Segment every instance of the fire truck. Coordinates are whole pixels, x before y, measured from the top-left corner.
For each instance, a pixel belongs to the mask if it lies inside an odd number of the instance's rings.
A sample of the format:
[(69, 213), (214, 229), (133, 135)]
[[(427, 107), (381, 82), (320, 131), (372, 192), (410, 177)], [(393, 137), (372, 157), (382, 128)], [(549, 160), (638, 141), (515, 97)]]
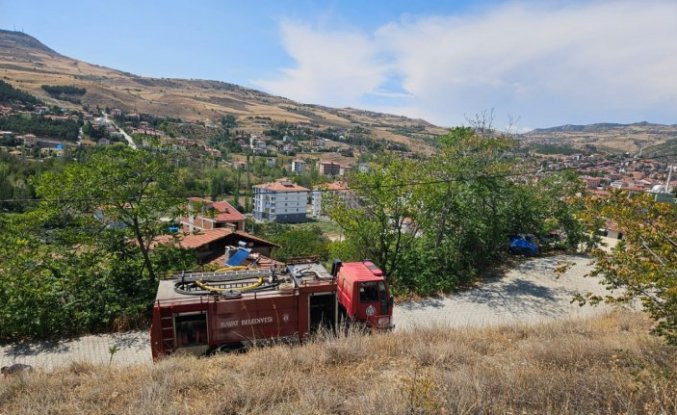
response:
[(180, 351), (198, 355), (234, 350), (273, 343), (299, 343), (322, 330), (335, 331), (338, 325), (340, 313), (350, 322), (363, 324), (370, 329), (392, 329), (393, 302), (381, 270), (369, 261), (346, 263), (334, 262), (331, 274), (317, 261), (299, 261), (286, 264), (283, 268), (237, 269), (206, 273), (184, 273), (160, 282), (153, 310), (150, 334), (152, 354), (154, 361)]

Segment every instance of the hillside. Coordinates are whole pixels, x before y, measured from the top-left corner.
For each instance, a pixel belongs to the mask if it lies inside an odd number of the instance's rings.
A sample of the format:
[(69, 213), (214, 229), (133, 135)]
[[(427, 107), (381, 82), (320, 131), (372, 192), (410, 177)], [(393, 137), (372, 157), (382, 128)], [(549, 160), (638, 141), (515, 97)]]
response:
[(301, 346), (266, 347), (246, 353), (207, 358), (175, 357), (154, 365), (120, 366), (77, 364), (51, 373), (39, 371), (0, 380), (0, 413), (31, 414), (38, 412), (56, 414), (84, 413), (93, 414), (131, 413), (138, 414), (384, 414), (564, 414), (677, 413), (677, 362), (676, 349), (647, 334), (650, 323), (639, 314), (618, 314), (590, 320), (482, 329), (428, 329), (368, 336), (356, 334), (336, 339), (328, 338)]
[(41, 85), (55, 85), (85, 88), (86, 92), (81, 100), (84, 105), (117, 108), (127, 112), (144, 113), (212, 124), (228, 113), (238, 117), (239, 129), (257, 131), (267, 122), (274, 121), (348, 129), (358, 127), (368, 128), (374, 137), (407, 144), (414, 150), (424, 151), (430, 149), (421, 138), (443, 134), (447, 131), (422, 120), (349, 108), (336, 109), (317, 105), (308, 105), (233, 84), (218, 81), (157, 78), (143, 77), (66, 57), (49, 48), (36, 39), (23, 33), (0, 30), (0, 77), (15, 86), (31, 93), (49, 103), (67, 107), (73, 105), (68, 102), (55, 100), (42, 89)]
[(630, 124), (606, 123), (600, 123), (584, 125), (566, 125), (549, 128), (533, 130), (520, 136), (526, 143), (537, 144), (544, 144), (571, 147), (582, 149), (605, 151), (616, 153), (628, 152), (635, 153), (643, 149), (647, 149), (653, 146), (660, 146), (672, 139), (677, 139), (677, 124), (671, 125), (656, 124), (645, 122), (639, 122)]

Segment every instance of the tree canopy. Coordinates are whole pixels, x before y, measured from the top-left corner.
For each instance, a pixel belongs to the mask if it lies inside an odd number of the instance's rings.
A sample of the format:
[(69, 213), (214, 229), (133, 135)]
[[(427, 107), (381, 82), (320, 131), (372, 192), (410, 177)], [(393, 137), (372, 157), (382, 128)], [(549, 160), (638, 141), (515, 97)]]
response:
[(337, 196), (329, 212), (347, 237), (343, 251), (355, 253), (358, 257), (372, 259), (383, 269), (396, 292), (414, 292), (425, 295), (450, 290), (470, 282), (484, 271), (498, 264), (505, 258), (510, 234), (523, 233), (544, 236), (555, 230), (562, 233), (572, 249), (586, 237), (577, 213), (582, 206), (576, 197), (584, 188), (575, 175), (565, 172), (535, 181), (530, 175), (523, 175), (524, 165), (514, 154), (515, 142), (509, 138), (478, 133), (474, 128), (456, 128), (440, 141), (438, 153), (425, 161), (383, 156), (370, 173), (357, 173), (348, 183), (358, 202), (349, 207)]
[(132, 327), (141, 320), (150, 306), (157, 287), (156, 281), (162, 274), (194, 266), (196, 258), (189, 252), (169, 246), (150, 247), (155, 236), (166, 231), (167, 224), (163, 218), (172, 218), (179, 213), (178, 207), (185, 201), (177, 191), (181, 183), (164, 157), (116, 145), (83, 156), (79, 162), (66, 165), (62, 169), (43, 173), (34, 179), (39, 204), (23, 213), (0, 215), (0, 309), (0, 340), (57, 337), (106, 329)]
[(614, 222), (623, 233), (623, 237), (610, 253), (602, 249), (593, 250), (596, 259), (595, 268), (592, 274), (602, 278), (602, 282), (612, 293), (605, 298), (588, 294), (587, 298), (579, 297), (582, 303), (588, 300), (595, 304), (604, 301), (615, 303), (619, 302), (626, 303), (639, 298), (644, 309), (657, 323), (655, 330), (657, 334), (664, 336), (670, 343), (677, 344), (677, 227), (677, 206), (670, 203), (655, 202), (653, 195), (629, 195), (625, 192), (615, 191), (609, 200), (591, 199), (588, 205), (590, 214), (589, 222), (593, 231), (599, 227), (599, 223), (593, 220), (600, 217)]
[(122, 229), (127, 238), (134, 240), (144, 259), (145, 273), (151, 282), (155, 282), (157, 276), (150, 257), (150, 249), (155, 237), (166, 232), (167, 225), (163, 218), (172, 219), (179, 216), (179, 208), (185, 201), (181, 196), (181, 184), (171, 167), (171, 163), (160, 155), (134, 149), (124, 146), (114, 146), (93, 154), (83, 162), (69, 165), (61, 172), (49, 172), (40, 177), (37, 187), (37, 193), (42, 199), (43, 205), (62, 213), (73, 213), (90, 215), (89, 220), (96, 219), (110, 228)]

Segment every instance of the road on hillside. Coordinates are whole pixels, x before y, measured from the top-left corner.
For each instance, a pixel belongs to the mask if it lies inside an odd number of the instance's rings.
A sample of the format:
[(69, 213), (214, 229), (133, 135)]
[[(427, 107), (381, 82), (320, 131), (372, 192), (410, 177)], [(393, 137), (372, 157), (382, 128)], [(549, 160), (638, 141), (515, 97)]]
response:
[[(584, 277), (591, 269), (590, 258), (562, 255), (558, 256), (520, 260), (504, 275), (482, 283), (476, 288), (457, 294), (436, 298), (398, 304), (395, 309), (394, 318), (397, 330), (407, 330), (417, 327), (477, 327), (518, 323), (534, 323), (559, 319), (585, 317), (610, 311), (609, 306), (583, 307), (571, 303), (572, 297), (578, 292), (585, 293), (589, 291), (599, 294), (606, 293), (595, 278)], [(0, 347), (0, 366), (22, 363), (46, 369), (50, 369), (76, 362), (108, 363), (111, 359), (109, 348), (116, 345), (118, 351), (112, 356), (112, 365), (151, 364), (148, 331), (127, 333), (86, 336), (70, 341), (9, 345)], [(554, 269), (564, 263), (570, 263), (570, 267), (564, 274), (557, 276)]]
[(108, 114), (104, 111), (102, 111), (102, 116), (103, 116), (106, 123), (107, 124), (111, 123), (110, 124), (119, 132), (120, 132), (128, 143), (129, 146), (134, 149), (137, 149), (137, 145), (134, 142), (131, 136), (130, 136), (121, 128), (116, 125), (115, 122), (108, 118)]

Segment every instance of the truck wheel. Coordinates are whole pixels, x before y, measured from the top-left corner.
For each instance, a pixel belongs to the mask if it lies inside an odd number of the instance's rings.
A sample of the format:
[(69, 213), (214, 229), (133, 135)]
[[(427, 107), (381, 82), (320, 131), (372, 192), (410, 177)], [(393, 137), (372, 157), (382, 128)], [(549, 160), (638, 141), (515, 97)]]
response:
[(244, 353), (246, 350), (245, 346), (241, 343), (237, 343), (235, 344), (225, 344), (217, 346), (208, 351), (207, 355), (212, 355), (230, 353)]

